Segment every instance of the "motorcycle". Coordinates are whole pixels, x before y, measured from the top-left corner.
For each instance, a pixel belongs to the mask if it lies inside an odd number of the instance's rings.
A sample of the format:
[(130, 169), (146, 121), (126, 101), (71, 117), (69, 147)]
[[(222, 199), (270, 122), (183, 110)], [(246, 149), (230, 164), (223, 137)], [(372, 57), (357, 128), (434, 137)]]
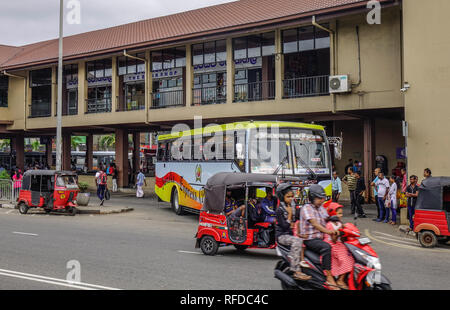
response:
[[(348, 284), (349, 290), (391, 290), (391, 283), (381, 272), (381, 264), (377, 254), (370, 245), (371, 241), (370, 238), (362, 237), (357, 227), (351, 223), (347, 223), (339, 230), (341, 239), (355, 260), (353, 268), (348, 278)], [(290, 269), (290, 264), (288, 256), (289, 248), (278, 243), (276, 250), (278, 255), (283, 259), (277, 263), (274, 273), (275, 277), (281, 281), (282, 290), (326, 290), (331, 288), (326, 283), (326, 277), (324, 272), (321, 267), (320, 255), (305, 248), (304, 259), (309, 266), (309, 268), (302, 267), (302, 272), (311, 276), (311, 279), (306, 281), (300, 281), (293, 278), (293, 273)]]

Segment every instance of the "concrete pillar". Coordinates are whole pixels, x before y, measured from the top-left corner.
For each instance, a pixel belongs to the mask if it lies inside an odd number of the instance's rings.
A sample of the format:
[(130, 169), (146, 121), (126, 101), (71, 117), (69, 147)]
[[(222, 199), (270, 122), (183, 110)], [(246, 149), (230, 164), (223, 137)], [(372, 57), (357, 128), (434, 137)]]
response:
[(22, 170), (23, 173), (25, 160), (24, 151), (24, 135), (22, 134), (18, 134), (13, 137), (12, 137), (10, 141), (11, 145), (11, 151), (15, 151), (16, 161), (16, 166), (17, 168)]
[(119, 77), (117, 73), (118, 72), (117, 63), (117, 57), (115, 56), (113, 57), (112, 58), (112, 75), (111, 94), (112, 98), (111, 99), (111, 112), (115, 112), (120, 110), (119, 105), (119, 99), (118, 101), (120, 90), (120, 86)]
[(149, 111), (148, 111), (152, 105), (153, 80), (152, 75), (151, 60), (151, 56), (150, 51), (146, 51), (145, 54), (146, 63), (145, 72), (145, 105), (146, 121), (148, 121), (148, 115)]
[(118, 172), (118, 177), (117, 181), (120, 188), (127, 187), (129, 183), (128, 176), (129, 167), (128, 156), (128, 129), (116, 129), (115, 134), (115, 140), (116, 164)]
[(51, 110), (51, 117), (56, 116), (57, 112), (57, 98), (58, 94), (57, 83), (57, 73), (58, 69), (57, 66), (52, 66), (52, 75), (51, 94), (51, 107), (50, 112)]
[(140, 143), (141, 145), (140, 136), (140, 132), (133, 132), (133, 146), (134, 144), (133, 153), (133, 169), (135, 173), (135, 175), (139, 172), (140, 168)]
[(63, 133), (62, 138), (62, 170), (71, 170), (71, 134), (69, 133)]
[(78, 115), (84, 115), (86, 112), (86, 102), (88, 90), (86, 76), (86, 65), (85, 61), (82, 61), (78, 62)]
[(281, 100), (283, 97), (284, 90), (283, 86), (284, 74), (284, 58), (282, 46), (282, 41), (281, 30), (277, 29), (275, 32), (275, 47), (276, 51), (275, 60), (275, 96), (276, 100)]
[(53, 165), (52, 142), (53, 141), (52, 137), (48, 137), (48, 140), (46, 144), (46, 159), (47, 165), (51, 168)]
[(89, 171), (93, 170), (93, 136), (94, 135), (90, 134), (86, 136), (86, 160), (88, 172)]
[(193, 45), (189, 44), (187, 45), (186, 46), (186, 64), (185, 73), (186, 77), (185, 82), (185, 97), (186, 107), (192, 107), (193, 97), (194, 75), (194, 70), (192, 62), (192, 46)]
[(227, 87), (226, 91), (227, 97), (227, 104), (229, 103), (233, 103), (235, 94), (234, 90), (235, 74), (235, 65), (233, 51), (233, 45), (232, 38), (227, 38), (226, 48), (227, 52), (227, 83), (226, 87)]
[(373, 193), (370, 189), (370, 185), (372, 180), (372, 172), (375, 166), (376, 147), (375, 140), (375, 120), (371, 119), (366, 119), (363, 121), (364, 149), (364, 177), (366, 183), (367, 193), (366, 197), (372, 198)]

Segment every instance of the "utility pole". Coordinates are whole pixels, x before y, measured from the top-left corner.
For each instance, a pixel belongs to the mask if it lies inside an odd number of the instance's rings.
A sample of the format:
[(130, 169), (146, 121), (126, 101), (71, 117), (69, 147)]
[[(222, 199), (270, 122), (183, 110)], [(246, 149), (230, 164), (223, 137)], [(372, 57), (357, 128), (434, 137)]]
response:
[(63, 28), (64, 0), (60, 0), (60, 8), (59, 31), (59, 49), (58, 72), (58, 85), (57, 108), (57, 119), (56, 142), (56, 170), (58, 171), (62, 170), (62, 93), (63, 71)]

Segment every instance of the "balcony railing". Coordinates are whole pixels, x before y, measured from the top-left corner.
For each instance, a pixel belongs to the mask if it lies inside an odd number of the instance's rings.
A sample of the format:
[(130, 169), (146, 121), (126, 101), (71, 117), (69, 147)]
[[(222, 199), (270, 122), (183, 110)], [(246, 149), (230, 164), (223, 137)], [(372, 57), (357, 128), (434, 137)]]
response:
[(198, 105), (219, 104), (226, 103), (226, 85), (219, 87), (214, 87), (194, 88), (193, 91), (193, 105)]
[(111, 98), (105, 98), (103, 99), (88, 99), (86, 100), (87, 104), (87, 109), (86, 113), (90, 114), (97, 113), (102, 113), (111, 112), (111, 108), (112, 104)]
[(183, 106), (185, 105), (185, 95), (184, 90), (177, 90), (175, 91), (165, 91), (157, 92), (152, 94), (152, 103), (151, 108), (153, 109), (164, 108), (172, 107)]
[(144, 110), (145, 108), (145, 95), (136, 95), (132, 96), (129, 96), (125, 97), (125, 102), (120, 104), (120, 99), (118, 95), (117, 97), (117, 104), (116, 111), (127, 111)]
[(51, 106), (50, 102), (39, 100), (33, 100), (30, 106), (30, 111), (29, 116), (30, 118), (43, 117), (47, 117), (51, 116)]
[(329, 95), (329, 76), (327, 75), (325, 76), (321, 76), (307, 77), (292, 79), (284, 80), (283, 83), (284, 87), (284, 91), (283, 98), (298, 98), (303, 97), (314, 96)]
[(275, 99), (275, 81), (265, 81), (263, 82), (256, 82), (252, 83), (238, 84), (234, 86), (234, 94), (235, 92), (234, 102), (241, 102), (256, 101), (271, 100)]

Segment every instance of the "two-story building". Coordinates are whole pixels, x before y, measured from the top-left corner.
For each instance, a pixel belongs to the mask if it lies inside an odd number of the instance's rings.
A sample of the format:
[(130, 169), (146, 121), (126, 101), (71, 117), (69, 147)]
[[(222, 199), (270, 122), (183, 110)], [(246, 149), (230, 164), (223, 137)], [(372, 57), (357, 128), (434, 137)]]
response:
[[(450, 81), (448, 53), (450, 49), (450, 40), (444, 31), (447, 22), (444, 14), (450, 5), (447, 1), (381, 0), (381, 24), (369, 24), (366, 17), (372, 8), (367, 8), (368, 1), (352, 0), (242, 0), (81, 34), (64, 38), (63, 98), (63, 168), (70, 167), (70, 135), (88, 135), (88, 165), (92, 168), (92, 134), (116, 133), (116, 163), (119, 168), (119, 187), (128, 184), (128, 135), (133, 134), (135, 145), (139, 145), (139, 133), (169, 130), (176, 123), (192, 124), (195, 116), (202, 116), (203, 124), (245, 120), (283, 120), (320, 123), (326, 126), (328, 135), (343, 137), (343, 156), (334, 163), (341, 176), (349, 159), (362, 161), (364, 175), (370, 175), (373, 168), (384, 160), (388, 174), (398, 161), (407, 162), (409, 173), (421, 176), (423, 169), (429, 166), (436, 174), (450, 175), (450, 167), (448, 162), (450, 122), (444, 91)], [(0, 46), (0, 137), (11, 138), (13, 155), (18, 167), (24, 163), (23, 137), (54, 137), (56, 130), (57, 77), (58, 39), (18, 47)], [(335, 92), (336, 82), (330, 87), (330, 76), (349, 76), (342, 92)], [(403, 120), (408, 124), (407, 135), (402, 128)], [(411, 87), (402, 93), (405, 83)], [(407, 145), (408, 160), (404, 151)]]

